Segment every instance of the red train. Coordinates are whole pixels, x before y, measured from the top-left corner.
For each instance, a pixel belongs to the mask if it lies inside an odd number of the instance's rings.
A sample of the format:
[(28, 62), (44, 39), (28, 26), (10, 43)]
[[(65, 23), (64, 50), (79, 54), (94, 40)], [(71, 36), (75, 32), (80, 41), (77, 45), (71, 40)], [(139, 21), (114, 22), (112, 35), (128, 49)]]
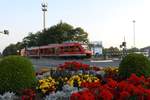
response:
[(21, 56), (36, 57), (83, 57), (90, 58), (92, 56), (92, 52), (88, 49), (88, 46), (80, 43), (64, 43), (62, 44), (52, 44), (44, 46), (34, 47), (23, 49), (21, 51)]

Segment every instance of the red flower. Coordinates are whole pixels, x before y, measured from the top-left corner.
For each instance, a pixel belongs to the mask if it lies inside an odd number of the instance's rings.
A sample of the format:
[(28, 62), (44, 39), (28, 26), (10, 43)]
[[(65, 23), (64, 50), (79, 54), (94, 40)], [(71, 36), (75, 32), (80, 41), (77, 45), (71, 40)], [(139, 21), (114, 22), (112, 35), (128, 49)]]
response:
[(97, 88), (101, 86), (100, 83), (101, 82), (90, 82), (92, 83), (86, 82), (82, 82), (81, 85), (81, 87), (84, 87), (90, 89)]
[(120, 81), (122, 82), (118, 83), (118, 86), (121, 91), (125, 90), (126, 88), (127, 86), (128, 88), (128, 83), (125, 81)]
[(144, 76), (138, 77), (137, 78), (136, 74), (131, 74), (130, 78), (128, 78), (128, 82), (134, 84), (134, 85), (138, 85), (144, 83), (145, 81), (145, 80)]
[(100, 71), (100, 68), (94, 66), (94, 67), (91, 68), (95, 71)]
[(113, 98), (113, 96), (110, 91), (106, 90), (102, 90), (100, 94), (100, 98), (102, 98), (102, 100), (112, 100)]
[(82, 99), (83, 100), (95, 100), (95, 98), (93, 94), (88, 90), (85, 90), (81, 92), (82, 97), (81, 95)]
[(77, 92), (73, 93), (70, 97), (70, 100), (82, 100), (82, 98), (80, 97), (82, 97), (79, 92)]
[(82, 82), (81, 85), (81, 87), (85, 87), (88, 88), (89, 84), (89, 82)]
[(145, 89), (140, 85), (135, 88), (134, 89), (134, 94), (139, 96), (144, 95)]
[(117, 85), (117, 82), (111, 79), (109, 79), (107, 84), (108, 84), (109, 87), (113, 88), (117, 87), (118, 83)]
[(33, 98), (34, 98), (36, 94), (35, 93), (32, 89), (24, 89), (22, 92), (23, 97), (22, 95), (22, 100), (33, 100)]
[(125, 90), (129, 92), (129, 93), (133, 93), (133, 91), (134, 91), (136, 87), (132, 84), (129, 84), (129, 82)]
[(146, 94), (145, 99), (146, 100), (150, 100), (150, 89), (146, 89), (145, 92), (145, 96)]
[(130, 96), (129, 92), (125, 91), (122, 91), (120, 94), (120, 98), (118, 99), (123, 100), (127, 100)]
[(24, 96), (21, 97), (21, 100), (34, 100), (32, 97), (24, 95)]
[(85, 64), (82, 64), (81, 69), (86, 70), (88, 70), (89, 69), (89, 65)]
[(75, 62), (66, 62), (62, 65), (59, 65), (58, 69), (59, 68), (63, 70), (65, 69), (72, 70), (82, 70), (80, 69), (84, 70), (88, 70), (89, 69), (89, 65), (85, 64), (84, 64), (77, 62), (73, 61)]
[(146, 79), (145, 85), (149, 88), (150, 88), (150, 77)]

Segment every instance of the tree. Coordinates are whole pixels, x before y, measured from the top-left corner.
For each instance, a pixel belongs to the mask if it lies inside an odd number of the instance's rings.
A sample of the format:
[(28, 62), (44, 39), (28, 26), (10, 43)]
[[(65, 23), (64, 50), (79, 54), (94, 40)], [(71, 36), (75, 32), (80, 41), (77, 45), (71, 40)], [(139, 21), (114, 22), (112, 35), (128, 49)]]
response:
[(71, 32), (73, 29), (74, 28), (70, 25), (69, 24), (60, 22), (59, 24), (58, 22), (58, 24), (51, 27), (43, 32), (39, 35), (39, 44), (41, 45), (45, 45), (55, 43), (61, 43), (68, 40), (71, 40), (70, 36), (71, 38)]
[(28, 46), (29, 47), (34, 46), (38, 46), (51, 44), (56, 43), (62, 43), (66, 41), (75, 41), (79, 42), (88, 43), (88, 33), (83, 30), (83, 29), (79, 27), (75, 28), (72, 28), (74, 27), (66, 23), (62, 22), (58, 23), (57, 25), (53, 25), (53, 26), (41, 32), (34, 33), (36, 34), (31, 33), (26, 37), (23, 39), (23, 42), (24, 46)]
[(107, 49), (105, 49), (108, 56), (111, 57), (119, 57), (120, 56), (120, 52), (118, 48), (116, 47), (111, 47)]
[(127, 49), (127, 52), (130, 53), (138, 52), (141, 51), (137, 48), (135, 47), (133, 48)]
[(106, 48), (102, 48), (103, 55), (104, 59), (107, 59), (107, 55), (108, 57), (107, 53), (108, 49)]
[(88, 33), (83, 30), (82, 28), (78, 27), (71, 31), (71, 33), (72, 33), (70, 38), (74, 41), (77, 41), (85, 43), (89, 43), (89, 40), (86, 38), (88, 37)]
[(35, 34), (31, 33), (30, 32), (28, 36), (23, 39), (22, 45), (25, 47), (28, 46), (26, 47), (37, 46), (38, 44), (38, 40), (39, 36), (38, 38), (39, 33), (38, 32)]
[(17, 51), (18, 49), (16, 45), (15, 44), (11, 44), (4, 49), (2, 55), (3, 53), (3, 56), (13, 55), (17, 55)]
[(18, 42), (15, 44), (17, 49), (20, 50), (23, 48), (24, 48), (24, 44), (22, 42)]

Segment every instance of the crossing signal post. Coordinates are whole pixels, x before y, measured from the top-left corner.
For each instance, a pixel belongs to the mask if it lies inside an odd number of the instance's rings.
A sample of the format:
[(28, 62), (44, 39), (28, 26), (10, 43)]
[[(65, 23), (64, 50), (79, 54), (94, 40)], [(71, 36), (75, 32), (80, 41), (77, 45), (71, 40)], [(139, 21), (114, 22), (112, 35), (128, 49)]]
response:
[(9, 33), (9, 31), (8, 30), (4, 30), (4, 34), (8, 35)]
[(123, 44), (120, 45), (120, 48), (122, 48), (122, 54), (121, 52), (122, 57), (121, 58), (125, 57), (127, 54), (126, 46), (126, 42), (125, 41), (121, 43)]
[(3, 30), (5, 31), (0, 31), (0, 33), (4, 34), (9, 35), (9, 31), (7, 30)]

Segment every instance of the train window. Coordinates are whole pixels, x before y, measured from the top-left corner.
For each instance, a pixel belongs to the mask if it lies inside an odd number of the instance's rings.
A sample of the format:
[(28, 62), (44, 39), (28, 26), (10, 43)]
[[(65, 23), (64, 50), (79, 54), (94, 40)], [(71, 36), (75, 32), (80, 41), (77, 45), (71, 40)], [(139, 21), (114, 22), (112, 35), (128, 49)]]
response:
[(62, 47), (60, 47), (60, 52), (64, 52), (64, 48)]
[(80, 52), (80, 48), (78, 46), (74, 46), (73, 51), (76, 52)]
[(55, 54), (59, 54), (60, 50), (60, 48), (55, 48)]
[(50, 55), (52, 53), (52, 49), (50, 47), (49, 49)]
[(64, 52), (68, 52), (68, 47), (64, 47)]
[(55, 52), (55, 48), (52, 48), (52, 54), (56, 53)]
[(35, 50), (35, 54), (38, 54), (38, 50)]
[(55, 48), (49, 48), (49, 52), (50, 54), (54, 54), (55, 50)]
[(47, 54), (46, 53), (46, 49), (43, 49), (43, 55)]
[(28, 54), (31, 55), (32, 55), (32, 51), (30, 50), (28, 50)]
[(48, 48), (44, 49), (44, 55), (47, 55), (48, 53), (48, 49), (46, 49)]
[(85, 50), (89, 50), (89, 49), (88, 45), (83, 44), (82, 46)]
[(43, 53), (43, 49), (40, 49), (40, 53), (42, 54)]
[(64, 52), (71, 52), (71, 48), (66, 46), (65, 48), (64, 46)]
[(70, 46), (70, 52), (74, 52), (74, 46)]
[(80, 48), (77, 46), (67, 46), (65, 47), (61, 47), (61, 52), (80, 52)]
[(28, 54), (31, 55), (36, 55), (36, 50), (28, 50)]
[(68, 48), (68, 52), (72, 52), (72, 46), (69, 46)]

